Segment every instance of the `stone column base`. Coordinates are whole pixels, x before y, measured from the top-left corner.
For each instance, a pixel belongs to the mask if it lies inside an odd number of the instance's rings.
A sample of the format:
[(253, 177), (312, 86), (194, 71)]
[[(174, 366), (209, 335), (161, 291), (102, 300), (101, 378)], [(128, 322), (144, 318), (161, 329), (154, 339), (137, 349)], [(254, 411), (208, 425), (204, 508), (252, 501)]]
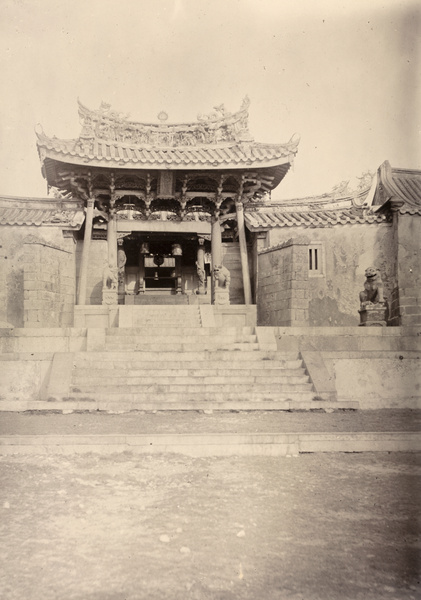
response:
[(360, 326), (387, 326), (386, 318), (387, 306), (383, 303), (379, 303), (377, 304), (369, 304), (365, 306), (359, 310), (360, 318)]

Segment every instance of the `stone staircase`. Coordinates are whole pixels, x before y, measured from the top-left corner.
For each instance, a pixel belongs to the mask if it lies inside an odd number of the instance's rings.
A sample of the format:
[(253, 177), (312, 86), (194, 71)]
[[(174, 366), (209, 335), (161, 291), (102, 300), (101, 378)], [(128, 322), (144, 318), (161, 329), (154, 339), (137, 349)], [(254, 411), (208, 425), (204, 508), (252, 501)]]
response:
[(126, 296), (126, 303), (132, 303), (135, 305), (155, 305), (170, 305), (177, 306), (188, 305), (188, 296), (181, 294), (153, 294), (148, 293), (132, 296)]
[(253, 327), (201, 327), (200, 312), (197, 306), (155, 306), (143, 306), (141, 311), (137, 310), (133, 328), (107, 328), (103, 351), (75, 353), (68, 401), (86, 404), (94, 403), (95, 409), (122, 412), (130, 410), (244, 410), (289, 409), (292, 405), (298, 408), (315, 408), (315, 393), (299, 353), (261, 350)]

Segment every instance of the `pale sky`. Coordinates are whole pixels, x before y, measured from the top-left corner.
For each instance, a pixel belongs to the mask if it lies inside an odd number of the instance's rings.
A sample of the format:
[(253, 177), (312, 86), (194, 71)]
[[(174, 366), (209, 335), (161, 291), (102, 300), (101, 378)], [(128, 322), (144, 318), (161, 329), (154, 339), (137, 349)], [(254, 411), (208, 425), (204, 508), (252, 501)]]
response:
[(77, 96), (88, 108), (98, 108), (102, 99), (137, 121), (156, 121), (161, 109), (169, 113), (169, 122), (194, 121), (198, 113), (211, 112), (214, 106), (224, 103), (228, 111), (237, 112), (245, 95), (251, 97), (249, 129), (257, 142), (286, 143), (296, 131), (302, 136), (294, 167), (274, 193), (273, 198), (292, 198), (323, 193), (342, 180), (354, 180), (366, 169), (375, 170), (386, 158), (396, 167), (421, 168), (420, 136), (421, 12), (417, 0), (15, 0), (0, 0), (0, 35), (2, 90), (0, 97), (1, 121), (0, 161), (1, 167), (0, 194), (20, 196), (46, 196), (46, 182), (42, 178), (33, 129), (40, 122), (48, 135), (64, 138), (78, 138), (80, 127), (77, 111)]

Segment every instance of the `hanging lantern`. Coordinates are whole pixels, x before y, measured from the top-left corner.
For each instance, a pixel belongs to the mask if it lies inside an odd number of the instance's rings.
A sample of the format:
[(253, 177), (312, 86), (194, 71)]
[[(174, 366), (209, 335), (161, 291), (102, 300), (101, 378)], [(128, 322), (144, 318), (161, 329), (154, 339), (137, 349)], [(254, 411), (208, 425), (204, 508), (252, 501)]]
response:
[(172, 256), (182, 256), (182, 248), (180, 244), (173, 244), (172, 247)]
[(148, 254), (150, 253), (149, 244), (148, 242), (142, 242), (141, 245), (140, 250), (140, 254)]

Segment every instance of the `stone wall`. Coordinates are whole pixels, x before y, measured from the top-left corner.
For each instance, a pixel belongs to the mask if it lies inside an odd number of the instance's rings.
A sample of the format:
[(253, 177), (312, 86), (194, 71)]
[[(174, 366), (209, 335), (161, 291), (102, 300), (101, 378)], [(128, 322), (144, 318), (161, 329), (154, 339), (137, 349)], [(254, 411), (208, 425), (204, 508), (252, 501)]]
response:
[[(74, 293), (74, 243), (73, 238), (64, 238), (61, 230), (53, 227), (21, 226), (0, 226), (0, 324), (4, 326), (23, 327), (25, 322), (29, 315), (23, 311), (29, 309), (30, 298), (38, 306), (39, 301), (38, 290), (25, 288), (25, 268), (37, 264), (41, 264), (38, 260), (38, 251), (30, 252), (31, 241), (35, 241), (39, 244), (48, 244), (66, 250), (69, 262), (62, 272), (67, 268), (67, 275), (73, 279), (73, 286), (72, 293)], [(59, 304), (59, 309), (64, 306), (64, 304)]]
[(34, 236), (29, 236), (24, 243), (23, 266), (24, 310), (24, 327), (38, 328), (49, 327), (67, 327), (73, 325), (73, 316), (75, 300), (75, 266), (74, 243), (73, 239), (60, 239), (60, 246)]
[[(384, 223), (375, 225), (366, 224), (344, 225), (327, 228), (275, 228), (269, 231), (268, 245), (275, 250), (265, 257), (265, 251), (259, 255), (258, 289), (259, 323), (263, 325), (286, 325), (288, 321), (292, 324), (311, 326), (343, 326), (359, 324), (359, 292), (363, 289), (365, 268), (375, 266), (380, 269), (384, 285), (385, 295), (390, 305), (396, 280), (396, 268), (392, 225)], [(320, 269), (319, 273), (309, 273), (308, 245), (306, 251), (298, 252), (294, 245), (304, 235), (310, 245), (317, 244), (321, 252), (319, 256)], [(290, 247), (291, 257), (287, 258), (286, 247)], [(294, 307), (300, 313), (289, 312)], [(291, 284), (295, 272), (296, 283)], [(287, 260), (294, 261), (288, 265)]]
[(273, 248), (260, 251), (258, 259), (258, 278), (259, 276), (257, 303), (258, 309), (258, 321), (259, 325), (300, 326), (308, 325), (308, 273), (305, 267), (308, 249), (308, 239), (302, 236), (293, 240), (289, 240)]

